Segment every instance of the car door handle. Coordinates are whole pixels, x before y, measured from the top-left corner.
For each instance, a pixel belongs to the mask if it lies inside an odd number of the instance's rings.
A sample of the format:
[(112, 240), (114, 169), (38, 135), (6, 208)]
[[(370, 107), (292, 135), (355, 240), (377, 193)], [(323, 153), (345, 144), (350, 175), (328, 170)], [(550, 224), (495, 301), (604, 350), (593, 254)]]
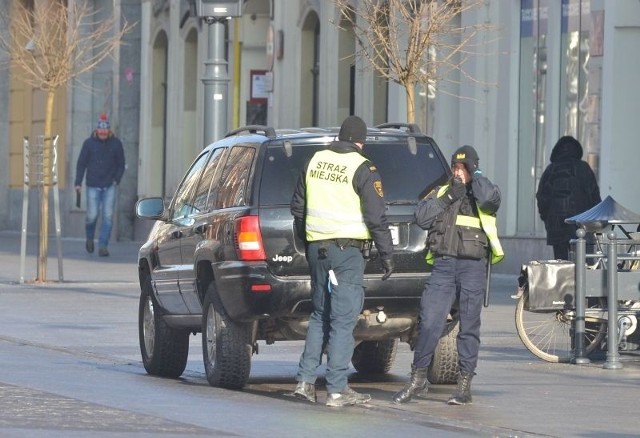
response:
[(208, 228), (208, 224), (204, 223), (202, 224), (197, 225), (199, 226), (194, 227), (194, 232), (197, 234), (204, 235), (206, 232)]

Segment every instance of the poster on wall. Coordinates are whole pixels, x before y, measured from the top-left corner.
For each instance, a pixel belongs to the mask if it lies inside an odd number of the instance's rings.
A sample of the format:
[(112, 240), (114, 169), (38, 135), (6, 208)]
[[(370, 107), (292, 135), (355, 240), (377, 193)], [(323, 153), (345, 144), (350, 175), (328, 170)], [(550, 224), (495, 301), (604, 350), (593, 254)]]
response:
[(267, 70), (250, 70), (250, 97), (246, 107), (246, 125), (267, 125), (267, 110), (270, 87), (270, 79)]
[(267, 73), (267, 70), (250, 70), (250, 101), (253, 103), (267, 103), (269, 92)]

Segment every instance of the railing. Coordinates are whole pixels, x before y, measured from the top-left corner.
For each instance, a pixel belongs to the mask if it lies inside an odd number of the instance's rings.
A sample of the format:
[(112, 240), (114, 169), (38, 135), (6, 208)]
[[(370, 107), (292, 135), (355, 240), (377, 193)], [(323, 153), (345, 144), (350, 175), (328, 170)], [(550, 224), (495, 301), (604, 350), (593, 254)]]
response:
[[(586, 254), (586, 231), (581, 228), (576, 231), (577, 238), (573, 241), (575, 249), (575, 264), (576, 312), (574, 342), (574, 356), (573, 363), (582, 364), (590, 362), (585, 353), (585, 305), (587, 298), (598, 297), (607, 297), (607, 331), (608, 335), (606, 359), (603, 368), (608, 369), (619, 369), (623, 367), (621, 363), (618, 345), (619, 332), (625, 327), (619, 326), (618, 309), (619, 300), (640, 301), (640, 270), (624, 268), (625, 263), (629, 266), (636, 261), (640, 261), (640, 239), (633, 238), (629, 239), (631, 235), (620, 224), (616, 223), (628, 238), (618, 238), (613, 226), (606, 234), (596, 234), (596, 248), (601, 249), (592, 254)], [(587, 269), (587, 260), (591, 260), (597, 269)]]

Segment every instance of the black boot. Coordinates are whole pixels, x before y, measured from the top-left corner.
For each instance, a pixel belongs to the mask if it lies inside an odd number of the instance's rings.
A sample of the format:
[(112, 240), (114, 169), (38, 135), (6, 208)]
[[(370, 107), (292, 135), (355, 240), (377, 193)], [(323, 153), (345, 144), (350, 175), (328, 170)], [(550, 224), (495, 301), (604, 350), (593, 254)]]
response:
[(458, 376), (457, 382), (457, 386), (456, 390), (449, 399), (448, 402), (449, 405), (463, 405), (472, 403), (472, 398), (470, 390), (471, 383), (474, 373), (459, 372), (461, 373)]
[(417, 368), (412, 365), (411, 376), (410, 382), (405, 385), (402, 390), (393, 395), (393, 402), (398, 404), (407, 402), (411, 400), (413, 396), (422, 397), (426, 397), (428, 387), (427, 372), (428, 368)]

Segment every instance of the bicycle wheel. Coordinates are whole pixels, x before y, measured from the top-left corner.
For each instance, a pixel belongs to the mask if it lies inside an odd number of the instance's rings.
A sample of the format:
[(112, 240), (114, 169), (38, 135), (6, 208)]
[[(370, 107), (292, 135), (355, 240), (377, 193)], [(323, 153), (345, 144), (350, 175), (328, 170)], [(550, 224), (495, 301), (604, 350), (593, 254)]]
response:
[[(528, 297), (528, 291), (525, 291), (517, 303), (515, 313), (515, 322), (518, 335), (527, 349), (537, 357), (546, 361), (556, 363), (568, 363), (573, 356), (573, 326), (572, 322), (575, 316), (575, 312), (562, 310), (552, 311), (543, 313), (526, 311), (524, 306)], [(585, 325), (585, 353), (589, 354), (598, 347), (606, 335), (607, 325), (606, 320), (591, 318), (586, 318)], [(605, 308), (605, 302), (603, 298), (591, 299), (588, 308)]]

